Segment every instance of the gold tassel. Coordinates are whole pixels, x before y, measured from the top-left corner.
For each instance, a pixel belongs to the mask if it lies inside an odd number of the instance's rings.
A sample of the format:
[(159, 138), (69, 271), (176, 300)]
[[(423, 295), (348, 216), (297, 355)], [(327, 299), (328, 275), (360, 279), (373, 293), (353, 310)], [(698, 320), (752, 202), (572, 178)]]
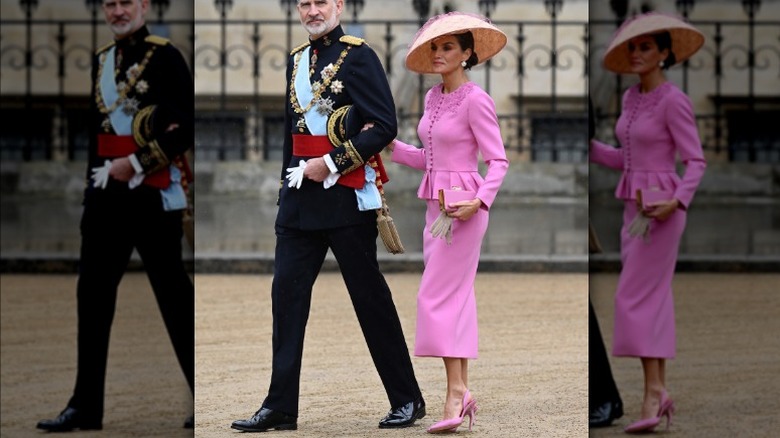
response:
[(377, 214), (377, 226), (379, 234), (387, 251), (392, 254), (401, 254), (405, 252), (400, 236), (389, 213), (389, 208), (386, 200), (378, 166), (373, 159), (370, 163), (376, 172), (376, 183), (382, 202), (382, 208), (376, 210)]

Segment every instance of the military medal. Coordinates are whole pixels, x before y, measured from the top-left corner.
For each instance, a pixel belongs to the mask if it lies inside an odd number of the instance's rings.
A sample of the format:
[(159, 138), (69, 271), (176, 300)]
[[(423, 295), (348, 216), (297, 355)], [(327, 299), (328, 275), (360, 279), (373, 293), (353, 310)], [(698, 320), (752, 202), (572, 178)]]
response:
[(142, 71), (140, 68), (138, 63), (136, 63), (131, 66), (127, 69), (126, 75), (128, 79), (137, 79), (140, 75)]
[(296, 124), (296, 127), (300, 130), (298, 131), (303, 132), (306, 125), (305, 120), (303, 116), (300, 116)]
[(344, 87), (343, 83), (339, 80), (335, 80), (330, 84), (330, 89), (333, 94), (339, 94), (343, 91)]
[[(95, 91), (95, 95), (97, 107), (100, 113), (105, 114), (109, 114), (121, 106), (123, 111), (127, 114), (131, 115), (137, 113), (140, 103), (136, 98), (128, 98), (127, 94), (134, 88), (139, 94), (143, 94), (149, 87), (147, 81), (138, 81), (155, 51), (157, 47), (155, 45), (147, 51), (141, 63), (136, 63), (129, 67), (126, 72), (127, 82), (121, 81), (117, 83), (118, 97), (109, 108), (103, 100), (99, 80), (96, 84)], [(97, 77), (101, 77), (106, 58), (105, 53), (102, 53), (99, 63)]]
[(330, 114), (334, 111), (333, 106), (336, 103), (328, 97), (324, 99), (320, 97), (317, 102), (317, 111), (321, 114), (326, 116)]
[(106, 117), (101, 124), (101, 126), (104, 130), (106, 132), (110, 132), (111, 124), (110, 119), (107, 117)]
[(136, 91), (140, 94), (144, 94), (148, 91), (149, 87), (148, 83), (144, 80), (139, 80), (141, 81), (138, 81), (135, 87)]
[(138, 112), (139, 109), (140, 101), (134, 97), (125, 100), (123, 107), (123, 112), (128, 115), (133, 115)]
[[(335, 65), (331, 63), (322, 70), (322, 82), (316, 81), (312, 86), (312, 91), (313, 97), (306, 107), (302, 108), (298, 100), (294, 81), (290, 81), (289, 91), (290, 95), (289, 101), (295, 113), (300, 114), (304, 114), (316, 104), (318, 106), (317, 110), (323, 114), (328, 114), (333, 111), (332, 105), (335, 103), (330, 99), (321, 99), (322, 93), (331, 85), (331, 81), (338, 71), (352, 46), (349, 46), (342, 51)], [(296, 77), (300, 59), (303, 54), (299, 52), (294, 61), (292, 77)]]
[(331, 63), (329, 64), (323, 68), (320, 74), (323, 80), (326, 80), (331, 79), (335, 76), (336, 72), (336, 69), (335, 69), (333, 64)]

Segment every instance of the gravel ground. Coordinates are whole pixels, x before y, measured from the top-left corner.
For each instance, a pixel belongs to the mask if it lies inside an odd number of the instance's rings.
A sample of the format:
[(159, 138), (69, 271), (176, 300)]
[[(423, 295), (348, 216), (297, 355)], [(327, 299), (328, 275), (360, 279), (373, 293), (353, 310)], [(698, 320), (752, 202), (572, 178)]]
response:
[[(471, 364), (471, 386), (480, 406), (478, 422), (471, 434), (495, 437), (587, 437), (587, 295), (588, 283), (607, 346), (612, 344), (612, 300), (617, 274), (526, 274), (486, 274), (479, 274), (477, 287), (480, 324), (480, 358)], [(669, 434), (681, 437), (774, 437), (780, 425), (780, 343), (776, 340), (780, 329), (780, 274), (677, 274), (674, 284), (678, 330), (678, 357), (667, 364), (669, 390), (678, 408)], [(443, 365), (439, 359), (412, 358), (428, 407), (428, 416), (411, 429), (384, 431), (375, 427), (389, 406), (363, 340), (340, 275), (323, 273), (315, 286), (303, 365), (299, 430), (278, 435), (294, 437), (390, 437), (425, 436), (424, 428), (440, 418), (445, 385)], [(76, 353), (75, 275), (1, 275), (1, 346), (0, 436), (7, 437), (42, 436), (33, 426), (40, 419), (54, 416), (65, 406), (74, 382)], [(259, 407), (269, 382), (271, 357), (270, 275), (201, 275), (196, 276), (196, 437), (223, 437), (240, 433), (229, 429), (231, 420), (248, 417)], [(181, 429), (181, 422), (192, 409), (188, 388), (178, 367), (149, 286), (143, 273), (129, 273), (121, 285), (110, 350), (104, 432), (73, 432), (70, 437), (192, 437), (192, 431)], [(610, 358), (627, 413), (610, 428), (590, 430), (591, 437), (624, 436), (622, 428), (637, 417), (642, 392), (641, 369), (638, 359)], [(415, 296), (420, 274), (387, 274), (410, 349), (414, 339)]]
[[(677, 408), (668, 435), (683, 437), (776, 437), (780, 428), (780, 323), (780, 274), (701, 274), (677, 274), (673, 285), (677, 326), (677, 358), (667, 362), (667, 388)], [(627, 436), (621, 430), (639, 416), (643, 387), (641, 364), (638, 359), (610, 357), (613, 372), (624, 403), (625, 416), (608, 428), (591, 430), (591, 437)], [(611, 346), (612, 333), (613, 297), (618, 275), (598, 274), (590, 276), (590, 291), (606, 345)], [(658, 434), (666, 432), (662, 426)]]

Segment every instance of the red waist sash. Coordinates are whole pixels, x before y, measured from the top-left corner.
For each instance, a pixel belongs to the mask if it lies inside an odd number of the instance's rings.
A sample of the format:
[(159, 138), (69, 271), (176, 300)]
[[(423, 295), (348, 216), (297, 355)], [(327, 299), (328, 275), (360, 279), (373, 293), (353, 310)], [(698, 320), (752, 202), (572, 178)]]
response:
[[(139, 149), (132, 136), (123, 136), (107, 134), (98, 134), (98, 156), (104, 158), (110, 158), (125, 157), (134, 153)], [(163, 169), (146, 175), (142, 183), (162, 190), (166, 188), (170, 185), (170, 171), (167, 166)]]
[[(293, 155), (300, 157), (320, 157), (331, 152), (334, 148), (327, 136), (292, 134), (293, 146)], [(342, 174), (338, 179), (337, 184), (356, 189), (361, 189), (365, 184), (365, 168), (362, 166), (346, 174)], [(379, 154), (375, 154), (368, 161), (374, 168), (381, 183), (385, 183), (389, 181), (388, 177)]]

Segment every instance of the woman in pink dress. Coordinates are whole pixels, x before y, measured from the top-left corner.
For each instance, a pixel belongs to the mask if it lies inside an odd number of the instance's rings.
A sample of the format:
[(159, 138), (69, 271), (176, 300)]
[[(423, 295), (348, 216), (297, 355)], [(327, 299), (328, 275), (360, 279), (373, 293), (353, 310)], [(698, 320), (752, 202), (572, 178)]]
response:
[[(624, 201), (623, 225), (621, 232), (621, 253), (622, 267), (616, 291), (613, 356), (640, 357), (644, 374), (644, 397), (639, 420), (626, 427), (625, 432), (646, 432), (654, 430), (665, 415), (668, 425), (675, 407), (667, 392), (665, 378), (666, 360), (674, 358), (676, 349), (672, 283), (680, 239), (685, 227), (687, 210), (706, 167), (690, 98), (665, 78), (664, 69), (688, 58), (700, 48), (705, 39), (700, 32), (688, 24), (674, 17), (649, 12), (626, 22), (616, 33), (605, 54), (604, 66), (613, 72), (638, 74), (640, 82), (627, 90), (623, 97), (622, 113), (617, 122), (616, 135), (622, 145), (619, 149), (591, 139), (590, 161), (623, 171), (614, 196)], [(678, 154), (685, 168), (682, 178), (676, 173), (675, 160)]]
[[(455, 431), (468, 415), (470, 429), (477, 406), (475, 399), (468, 389), (468, 360), (477, 358), (478, 342), (476, 305), (474, 284), (480, 255), (480, 247), (488, 225), (488, 213), (509, 166), (499, 127), (494, 103), (490, 96), (468, 79), (465, 71), (497, 54), (506, 45), (506, 36), (484, 17), (456, 12), (434, 16), (417, 32), (406, 58), (406, 68), (419, 73), (440, 74), (443, 81), (429, 90), (425, 97), (425, 110), (418, 126), (418, 134), (424, 146), (420, 148), (395, 140), (390, 146), (393, 161), (423, 171), (424, 173), (417, 195), (427, 203), (426, 224), (423, 233), (424, 270), (417, 298), (417, 321), (415, 347), (415, 356), (443, 357), (447, 378), (447, 388), (443, 419), (430, 427), (427, 432)], [(468, 195), (455, 202), (449, 202), (445, 212), (440, 211), (439, 189), (461, 191)], [(478, 153), (488, 166), (484, 177), (478, 173)], [(451, 222), (450, 232), (432, 229), (435, 223), (445, 226)]]

